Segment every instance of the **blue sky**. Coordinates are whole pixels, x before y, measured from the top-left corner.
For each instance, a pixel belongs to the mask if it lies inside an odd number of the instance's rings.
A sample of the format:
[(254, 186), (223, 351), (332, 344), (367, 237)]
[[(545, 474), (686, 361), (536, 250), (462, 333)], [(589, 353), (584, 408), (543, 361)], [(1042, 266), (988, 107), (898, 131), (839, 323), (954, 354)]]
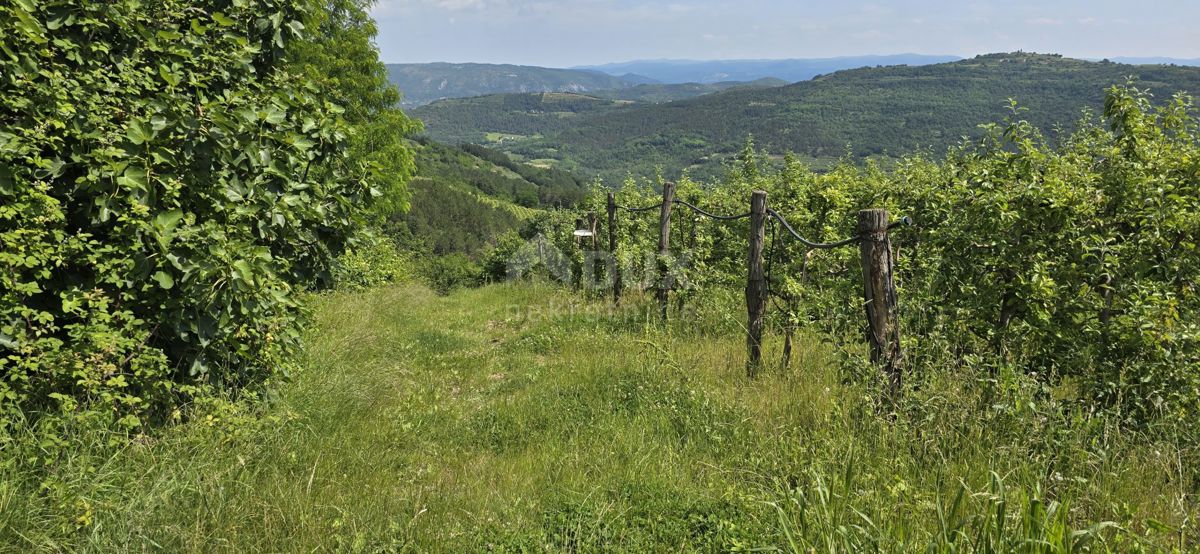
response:
[(385, 62), (427, 62), (436, 61), (510, 63), (559, 67), (643, 59), (677, 58), (712, 59), (825, 57), (844, 55), (911, 53), (960, 55), (1019, 50), (1060, 53), (1072, 57), (1163, 56), (1200, 59), (1200, 0), (1019, 0), (997, 1), (953, 0), (870, 1), (746, 0), (380, 0), (373, 11), (381, 31), (377, 40)]

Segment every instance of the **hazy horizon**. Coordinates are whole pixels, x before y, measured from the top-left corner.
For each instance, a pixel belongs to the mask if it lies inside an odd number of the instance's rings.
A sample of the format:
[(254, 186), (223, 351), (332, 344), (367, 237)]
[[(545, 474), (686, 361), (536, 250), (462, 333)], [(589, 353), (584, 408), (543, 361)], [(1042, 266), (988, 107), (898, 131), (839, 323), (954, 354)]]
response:
[(850, 0), (833, 5), (809, 1), (763, 0), (725, 1), (615, 0), (381, 0), (371, 12), (378, 22), (381, 59), (388, 63), (502, 63), (548, 67), (571, 67), (645, 60), (764, 60), (847, 57), (909, 53), (969, 57), (979, 54), (1023, 50), (1086, 59), (1162, 57), (1180, 59), (1200, 59), (1200, 4), (1181, 0), (1146, 0), (1133, 11), (1121, 0), (1072, 0), (1051, 4), (1039, 0), (981, 1), (917, 0), (902, 3)]
[[(968, 59), (981, 55), (1004, 53), (996, 50), (996, 52), (980, 52), (969, 54), (904, 52), (892, 53), (873, 53), (852, 55), (803, 58), (790, 57), (782, 58), (645, 58), (614, 60), (609, 62), (564, 65), (545, 65), (505, 62), (485, 62), (473, 60), (455, 60), (441, 59), (425, 61), (386, 61), (387, 64), (433, 64), (438, 63), (459, 64), (505, 65), (559, 69), (589, 68), (640, 63), (677, 63), (681, 64), (719, 62), (776, 62), (794, 60), (828, 60), (879, 57), (919, 56), (938, 57), (957, 57), (963, 59)], [(1065, 57), (1089, 61), (1100, 61), (1106, 59), (1123, 63), (1136, 63), (1142, 60), (1172, 60), (1178, 62), (1188, 62), (1193, 65), (1200, 65), (1200, 57), (1160, 56), (1127, 56), (1121, 55), (1105, 57), (1089, 57), (1071, 56), (1057, 52), (1039, 52), (1024, 50), (1024, 52), (1051, 55), (1061, 55)]]

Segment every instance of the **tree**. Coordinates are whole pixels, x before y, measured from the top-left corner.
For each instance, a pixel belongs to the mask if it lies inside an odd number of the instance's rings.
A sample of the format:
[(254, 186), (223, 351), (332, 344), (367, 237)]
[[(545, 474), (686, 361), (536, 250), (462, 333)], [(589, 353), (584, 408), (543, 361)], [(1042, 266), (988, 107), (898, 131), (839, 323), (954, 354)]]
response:
[(422, 129), (420, 122), (410, 118), (399, 109), (400, 94), (388, 78), (386, 66), (381, 62), (374, 41), (378, 29), (368, 12), (375, 0), (304, 0), (308, 5), (308, 16), (304, 24), (308, 31), (305, 41), (292, 42), (288, 55), (292, 68), (315, 85), (328, 100), (344, 109), (343, 117), (353, 128), (348, 155), (350, 162), (362, 164), (368, 171), (370, 187), (379, 195), (376, 205), (377, 222), (396, 212), (407, 211), (410, 197), (407, 184), (415, 172), (413, 156), (402, 140)]
[(352, 116), (319, 96), (311, 81), (288, 70), (288, 47), (304, 40), (305, 8), (296, 0), (163, 0), (23, 0), (0, 3), (0, 276), (0, 432), (18, 411), (31, 420), (52, 421), (55, 413), (136, 428), (149, 416), (165, 416), (182, 401), (216, 391), (252, 389), (284, 373), (298, 345), (302, 311), (296, 291), (323, 279), (375, 198), (365, 184), (378, 169), (361, 160), (364, 137), (346, 124), (389, 100), (385, 96), (351, 105)]

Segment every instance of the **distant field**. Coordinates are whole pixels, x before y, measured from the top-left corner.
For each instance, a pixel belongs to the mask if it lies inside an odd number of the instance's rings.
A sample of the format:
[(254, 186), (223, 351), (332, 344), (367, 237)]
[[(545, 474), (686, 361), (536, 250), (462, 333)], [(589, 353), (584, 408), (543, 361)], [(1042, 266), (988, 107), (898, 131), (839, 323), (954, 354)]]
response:
[(540, 138), (538, 135), (530, 136), (490, 132), (485, 135), (487, 143), (500, 143)]

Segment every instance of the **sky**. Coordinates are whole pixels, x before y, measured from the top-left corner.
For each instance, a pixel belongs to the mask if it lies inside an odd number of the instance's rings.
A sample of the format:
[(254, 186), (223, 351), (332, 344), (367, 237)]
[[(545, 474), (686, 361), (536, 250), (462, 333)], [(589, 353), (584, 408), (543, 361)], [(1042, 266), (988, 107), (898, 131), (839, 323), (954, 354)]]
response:
[(380, 29), (377, 41), (384, 62), (407, 63), (440, 61), (494, 63), (565, 67), (644, 59), (773, 59), (909, 53), (969, 56), (984, 53), (1021, 50), (1086, 58), (1138, 56), (1200, 58), (1200, 0), (915, 0), (903, 1), (821, 0), (379, 0), (372, 12)]

